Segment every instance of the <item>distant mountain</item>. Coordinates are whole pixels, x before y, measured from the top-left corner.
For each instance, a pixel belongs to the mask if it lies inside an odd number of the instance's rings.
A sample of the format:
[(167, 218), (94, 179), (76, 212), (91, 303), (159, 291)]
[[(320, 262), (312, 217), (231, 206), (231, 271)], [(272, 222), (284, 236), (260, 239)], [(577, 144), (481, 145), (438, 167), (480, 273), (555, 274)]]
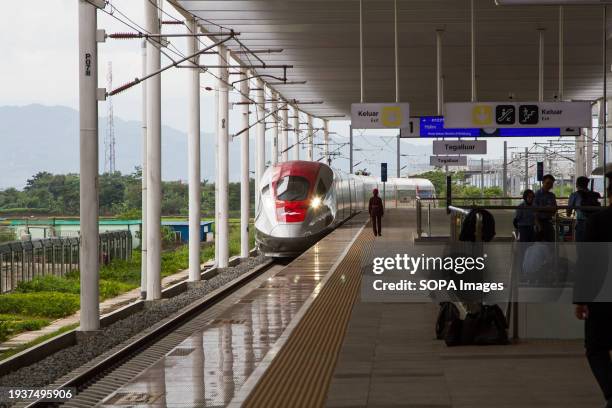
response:
[[(28, 178), (39, 171), (48, 171), (54, 173), (79, 172), (79, 134), (78, 111), (67, 107), (57, 106), (28, 105), (23, 107), (7, 106), (0, 107), (0, 184), (0, 188), (23, 186)], [(142, 151), (141, 124), (137, 121), (128, 121), (114, 117), (115, 128), (117, 169), (124, 173), (133, 172), (134, 167), (141, 164)], [(167, 180), (187, 180), (187, 147), (186, 134), (165, 125), (162, 129), (162, 179)], [(214, 177), (215, 144), (214, 134), (202, 133), (202, 178), (210, 180)], [(104, 148), (103, 143), (106, 130), (106, 118), (100, 117), (100, 171), (104, 169)], [(240, 146), (238, 142), (230, 143), (230, 157), (239, 157)], [(240, 166), (230, 166), (230, 180), (239, 180)]]
[[(0, 106), (0, 189), (11, 187), (23, 187), (29, 177), (40, 171), (55, 173), (79, 172), (79, 134), (78, 111), (68, 107), (32, 104), (25, 106)], [(133, 172), (135, 166), (140, 166), (142, 158), (141, 147), (141, 125), (139, 121), (127, 121), (115, 116), (115, 128), (117, 169), (123, 173)], [(162, 179), (167, 180), (187, 180), (187, 138), (185, 133), (164, 125), (162, 129)], [(203, 132), (201, 141), (202, 179), (213, 180), (215, 172), (215, 143), (214, 134)], [(412, 160), (403, 159), (403, 164), (410, 160), (412, 170), (427, 159), (431, 151), (431, 147), (417, 146), (402, 143), (402, 153), (411, 153)], [(240, 143), (237, 141), (230, 143), (230, 181), (237, 181), (240, 177)], [(376, 152), (372, 159), (389, 162), (389, 175), (395, 175), (395, 154), (391, 149)], [(103, 143), (107, 122), (105, 117), (101, 117), (99, 134), (100, 148), (100, 171), (104, 169), (104, 150)], [(378, 166), (364, 164), (355, 167), (358, 168), (368, 167), (374, 174), (378, 174)], [(347, 170), (348, 162), (339, 158), (336, 164)], [(254, 166), (254, 149), (250, 149), (251, 170)], [(301, 152), (301, 157), (307, 156), (304, 145)], [(343, 154), (348, 157), (348, 147)], [(415, 160), (414, 155), (423, 157)], [(319, 157), (318, 149), (314, 156)], [(359, 162), (357, 154), (354, 161)]]

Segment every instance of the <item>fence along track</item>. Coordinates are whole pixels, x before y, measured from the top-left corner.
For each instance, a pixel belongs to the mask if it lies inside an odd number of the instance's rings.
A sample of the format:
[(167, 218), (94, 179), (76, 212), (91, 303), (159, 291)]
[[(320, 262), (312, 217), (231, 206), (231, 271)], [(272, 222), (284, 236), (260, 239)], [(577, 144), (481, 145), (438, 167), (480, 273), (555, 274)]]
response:
[[(79, 245), (80, 239), (76, 237), (59, 237), (24, 241), (16, 241), (0, 244), (0, 294), (9, 292), (14, 290), (20, 282), (30, 281), (36, 277), (50, 275), (63, 276), (79, 267)], [(127, 260), (131, 258), (132, 248), (132, 234), (128, 231), (113, 231), (100, 234), (99, 242), (100, 264), (107, 264), (116, 259)]]

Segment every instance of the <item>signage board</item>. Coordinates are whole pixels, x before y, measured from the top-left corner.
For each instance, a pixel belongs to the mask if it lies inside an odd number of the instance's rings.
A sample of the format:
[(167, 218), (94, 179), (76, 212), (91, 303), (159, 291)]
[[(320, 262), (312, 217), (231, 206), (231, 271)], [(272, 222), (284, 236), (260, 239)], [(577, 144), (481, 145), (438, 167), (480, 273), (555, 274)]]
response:
[(445, 128), (444, 116), (422, 116), (420, 117), (411, 117), (407, 127), (401, 129), (400, 134), (401, 138), (427, 138), (450, 137), (545, 137), (576, 136), (580, 136), (580, 128), (573, 127), (553, 128), (494, 128), (490, 129), (478, 128)]
[(480, 155), (487, 154), (487, 142), (484, 140), (433, 140), (433, 155), (440, 155)]
[(435, 167), (454, 166), (467, 166), (467, 156), (430, 156), (430, 165)]
[(583, 102), (453, 102), (445, 103), (445, 128), (452, 128), (538, 128), (565, 127), (590, 127), (592, 119), (591, 114), (591, 102)]
[(351, 124), (353, 129), (399, 129), (407, 126), (410, 118), (409, 103), (359, 103), (351, 105)]
[(387, 183), (387, 163), (381, 163), (381, 182), (385, 183), (386, 181)]

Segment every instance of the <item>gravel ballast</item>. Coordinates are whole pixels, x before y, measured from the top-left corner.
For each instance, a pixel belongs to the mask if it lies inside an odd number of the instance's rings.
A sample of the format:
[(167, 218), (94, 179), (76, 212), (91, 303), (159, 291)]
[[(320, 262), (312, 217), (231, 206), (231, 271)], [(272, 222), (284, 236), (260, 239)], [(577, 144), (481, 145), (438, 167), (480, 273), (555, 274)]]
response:
[(180, 310), (214, 290), (228, 283), (264, 262), (266, 258), (262, 256), (256, 256), (248, 259), (233, 267), (225, 268), (212, 278), (193, 285), (186, 291), (172, 298), (153, 302), (142, 310), (101, 330), (94, 336), (87, 337), (75, 345), (55, 353), (34, 364), (12, 372), (0, 378), (0, 387), (41, 387), (51, 383), (98, 356)]

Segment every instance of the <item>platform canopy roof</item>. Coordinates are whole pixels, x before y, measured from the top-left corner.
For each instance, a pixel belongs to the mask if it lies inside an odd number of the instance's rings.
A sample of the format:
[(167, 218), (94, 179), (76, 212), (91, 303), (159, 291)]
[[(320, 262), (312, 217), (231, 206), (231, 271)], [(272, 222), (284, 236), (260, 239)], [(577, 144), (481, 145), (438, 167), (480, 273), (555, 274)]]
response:
[[(282, 53), (258, 54), (268, 64), (289, 64), (295, 67), (287, 71), (289, 81), (307, 81), (306, 85), (274, 85), (284, 98), (302, 101), (325, 101), (320, 105), (302, 105), (299, 109), (317, 116), (344, 114), (349, 116), (351, 103), (360, 101), (359, 0), (170, 0), (187, 14), (195, 15), (203, 29), (217, 33), (220, 26), (240, 32), (240, 40), (251, 49), (282, 48)], [(559, 8), (555, 6), (496, 6), (494, 0), (475, 0), (475, 20), (477, 95), (479, 100), (506, 100), (511, 93), (515, 100), (536, 100), (538, 96), (538, 79), (539, 29), (544, 29), (545, 55), (544, 85), (545, 99), (551, 100), (558, 94), (558, 72)], [(436, 30), (443, 30), (443, 52), (444, 100), (449, 101), (469, 101), (471, 93), (470, 80), (470, 0), (398, 0), (400, 100), (410, 102), (413, 115), (436, 114)], [(603, 66), (603, 6), (574, 6), (564, 7), (565, 42), (564, 55), (564, 99), (596, 100), (602, 96)], [(391, 102), (395, 100), (394, 45), (394, 0), (363, 0), (365, 102)], [(266, 69), (257, 73), (282, 76), (282, 70)], [(255, 62), (255, 58), (239, 55), (244, 63)], [(229, 47), (235, 51), (241, 48), (233, 41)]]

